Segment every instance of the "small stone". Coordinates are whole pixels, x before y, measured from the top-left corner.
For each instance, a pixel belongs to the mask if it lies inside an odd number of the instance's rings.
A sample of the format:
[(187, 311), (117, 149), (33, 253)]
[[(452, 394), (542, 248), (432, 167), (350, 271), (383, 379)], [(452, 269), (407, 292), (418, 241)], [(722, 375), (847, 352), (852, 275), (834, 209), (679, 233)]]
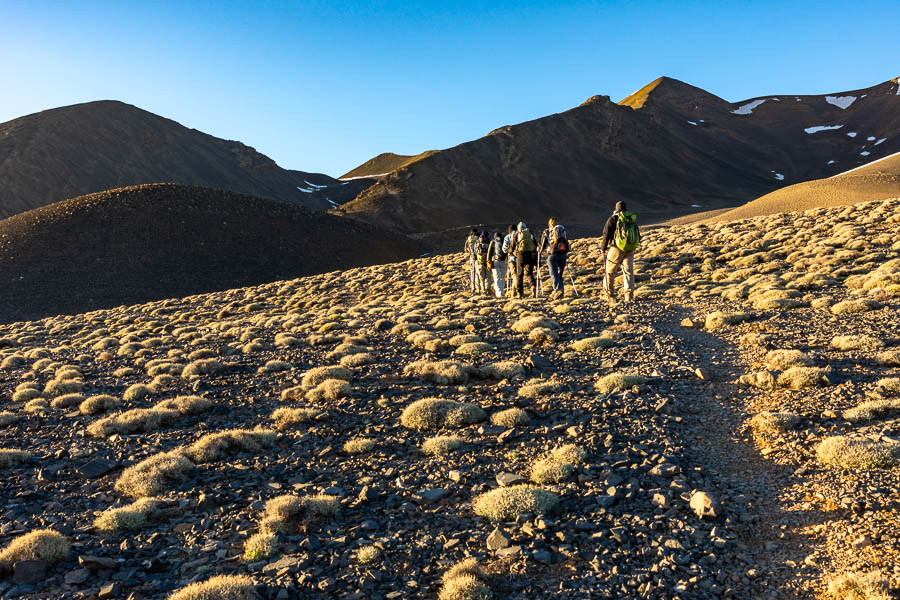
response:
[(694, 370), (694, 374), (702, 381), (709, 381), (710, 377), (709, 373), (705, 368), (699, 367)]
[(73, 585), (84, 583), (90, 575), (90, 571), (84, 567), (67, 572), (64, 578), (66, 584)]
[(494, 551), (509, 547), (511, 544), (511, 538), (506, 532), (499, 528), (495, 528), (487, 538), (487, 545), (488, 549)]
[(461, 471), (457, 470), (452, 470), (448, 472), (448, 478), (453, 481), (457, 483), (461, 481), (462, 477)]
[(546, 369), (551, 367), (552, 363), (548, 360), (544, 358), (537, 355), (531, 355), (526, 359), (525, 363), (528, 367), (540, 370), (541, 369)]
[(660, 477), (673, 477), (681, 472), (678, 466), (667, 463), (661, 463), (654, 466), (649, 472), (650, 475)]
[(506, 487), (518, 484), (524, 482), (524, 480), (519, 474), (504, 472), (496, 474), (495, 478), (498, 484), (503, 487)]
[(496, 552), (496, 556), (500, 558), (512, 557), (517, 556), (522, 553), (522, 546), (516, 545), (500, 549)]
[(103, 569), (113, 570), (117, 568), (118, 564), (113, 558), (105, 557), (99, 557), (88, 555), (82, 555), (77, 559), (80, 565), (92, 571), (97, 571)]
[(852, 547), (857, 550), (869, 547), (869, 546), (873, 545), (872, 539), (867, 536), (863, 535), (852, 542)]
[(695, 491), (691, 494), (690, 501), (690, 507), (699, 518), (704, 518), (708, 517), (713, 518), (717, 517), (718, 513), (718, 503), (716, 499), (708, 493), (701, 491)]
[(82, 476), (89, 479), (93, 479), (101, 477), (117, 469), (120, 465), (118, 463), (99, 458), (90, 461), (76, 470)]
[(434, 504), (443, 498), (449, 492), (445, 489), (439, 488), (433, 488), (429, 489), (426, 489), (419, 493), (414, 495), (414, 499), (420, 504), (427, 505)]
[(117, 582), (110, 582), (100, 587), (99, 591), (98, 596), (101, 600), (115, 598), (119, 596), (121, 588), (120, 584)]
[(696, 324), (693, 319), (689, 318), (685, 318), (680, 323), (682, 327), (689, 328), (695, 328)]
[(548, 564), (552, 562), (552, 555), (550, 551), (544, 550), (537, 550), (532, 555), (534, 559), (540, 562), (546, 563)]
[(173, 531), (176, 533), (182, 534), (190, 532), (193, 528), (193, 523), (179, 523), (173, 527)]
[(35, 584), (43, 580), (46, 574), (47, 566), (46, 561), (36, 560), (17, 561), (13, 566), (14, 573), (13, 578), (16, 584)]

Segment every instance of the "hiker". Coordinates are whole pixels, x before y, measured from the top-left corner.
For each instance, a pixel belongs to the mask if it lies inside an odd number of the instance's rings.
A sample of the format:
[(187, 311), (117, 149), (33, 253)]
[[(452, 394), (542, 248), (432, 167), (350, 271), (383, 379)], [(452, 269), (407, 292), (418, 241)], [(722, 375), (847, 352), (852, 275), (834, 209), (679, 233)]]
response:
[(527, 274), (531, 281), (533, 292), (533, 297), (537, 297), (538, 293), (538, 289), (535, 277), (535, 269), (537, 265), (537, 245), (531, 233), (523, 221), (517, 224), (517, 229), (513, 236), (511, 243), (511, 250), (515, 248), (516, 260), (516, 292), (518, 297), (523, 297), (524, 293), (524, 276)]
[(490, 237), (487, 230), (483, 230), (479, 236), (478, 242), (476, 244), (476, 249), (478, 264), (478, 270), (479, 292), (485, 295), (491, 294), (489, 259), (488, 249), (490, 244)]
[(636, 220), (636, 215), (627, 211), (625, 202), (619, 201), (616, 205), (615, 210), (606, 223), (603, 234), (603, 242), (602, 251), (606, 258), (604, 282), (604, 290), (611, 301), (615, 300), (613, 285), (616, 272), (621, 268), (623, 275), (623, 284), (626, 303), (634, 302), (634, 264), (633, 255), (640, 242), (640, 235)]
[(511, 284), (516, 271), (515, 264), (515, 251), (511, 248), (512, 240), (515, 230), (515, 229), (511, 224), (507, 229), (507, 233), (503, 239), (502, 248), (503, 252), (507, 255), (507, 295), (512, 296), (515, 286)]
[(507, 276), (507, 257), (506, 253), (503, 249), (504, 238), (501, 232), (497, 230), (488, 247), (489, 266), (491, 270), (493, 278), (494, 291), (496, 298), (501, 298), (504, 296), (505, 284), (505, 280)]
[(477, 264), (475, 246), (479, 239), (477, 228), (472, 228), (471, 233), (467, 236), (464, 247), (464, 252), (467, 256), (470, 285), (470, 291), (474, 293), (478, 291), (477, 270), (476, 266)]
[(550, 299), (558, 298), (564, 296), (564, 281), (563, 272), (565, 268), (567, 255), (569, 248), (569, 243), (565, 229), (562, 225), (558, 224), (556, 219), (551, 217), (548, 222), (548, 229), (543, 232), (538, 254), (547, 256), (547, 264), (551, 279), (553, 288)]

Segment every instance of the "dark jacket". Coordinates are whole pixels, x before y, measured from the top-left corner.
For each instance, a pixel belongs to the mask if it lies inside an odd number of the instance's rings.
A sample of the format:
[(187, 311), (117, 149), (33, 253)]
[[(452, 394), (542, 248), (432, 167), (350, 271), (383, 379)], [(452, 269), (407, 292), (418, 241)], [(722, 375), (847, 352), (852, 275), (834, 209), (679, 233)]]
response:
[(605, 254), (609, 245), (613, 242), (618, 222), (618, 218), (620, 213), (617, 211), (610, 216), (605, 225), (602, 236), (603, 240), (602, 245), (602, 250)]

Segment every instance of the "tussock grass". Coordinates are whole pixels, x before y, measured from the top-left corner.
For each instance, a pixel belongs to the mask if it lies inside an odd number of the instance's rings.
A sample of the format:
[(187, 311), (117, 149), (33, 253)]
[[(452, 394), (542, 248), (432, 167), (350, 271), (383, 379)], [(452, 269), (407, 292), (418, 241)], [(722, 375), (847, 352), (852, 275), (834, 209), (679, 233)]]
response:
[(254, 580), (246, 576), (218, 575), (204, 581), (192, 583), (185, 587), (171, 593), (166, 600), (256, 600), (257, 596), (255, 589), (256, 585)]
[(831, 306), (831, 311), (834, 315), (851, 314), (856, 314), (878, 309), (882, 307), (882, 303), (872, 300), (863, 298), (861, 299), (852, 299), (839, 302)]
[(521, 514), (526, 512), (541, 515), (549, 513), (559, 502), (558, 496), (550, 492), (529, 484), (522, 484), (513, 486), (497, 488), (484, 493), (475, 498), (473, 502), (473, 508), (476, 514), (497, 521), (513, 521)]
[(548, 455), (534, 462), (530, 470), (530, 477), (533, 482), (540, 484), (558, 483), (569, 477), (574, 471), (576, 466), (580, 464), (585, 460), (587, 453), (573, 444), (569, 444), (555, 449)]
[(50, 404), (54, 408), (69, 408), (73, 406), (78, 405), (86, 399), (80, 394), (66, 394), (61, 396), (58, 396), (52, 400)]
[(375, 563), (381, 556), (381, 551), (377, 546), (371, 545), (367, 545), (359, 548), (355, 555), (355, 559), (358, 564), (363, 564), (363, 565)]
[(162, 504), (157, 498), (142, 498), (126, 506), (108, 509), (101, 513), (94, 521), (94, 525), (97, 529), (108, 532), (124, 530), (131, 531), (143, 528), (152, 514), (158, 510)]
[(28, 413), (43, 413), (50, 410), (49, 402), (44, 398), (36, 398), (29, 401), (24, 405), (23, 410)]
[(770, 371), (759, 371), (742, 375), (738, 381), (741, 384), (763, 390), (772, 390), (776, 388), (776, 378)]
[(501, 380), (509, 380), (524, 373), (524, 367), (518, 363), (513, 361), (499, 361), (476, 367), (470, 367), (470, 373), (474, 376), (482, 379)]
[(890, 580), (881, 571), (874, 571), (866, 573), (858, 572), (841, 573), (828, 578), (827, 597), (832, 600), (890, 600), (895, 597), (891, 592)]
[(615, 340), (608, 337), (598, 337), (585, 338), (574, 341), (571, 345), (572, 349), (577, 352), (585, 352), (599, 348), (609, 348), (615, 344)]
[(204, 375), (211, 375), (222, 371), (228, 366), (215, 359), (199, 359), (188, 364), (182, 369), (181, 376), (184, 379), (191, 379), (198, 378)]
[(530, 315), (522, 318), (516, 321), (511, 327), (514, 332), (526, 334), (537, 328), (552, 329), (558, 329), (560, 324), (556, 321), (540, 315)]
[(781, 412), (763, 411), (753, 416), (750, 421), (751, 426), (757, 429), (773, 433), (783, 433), (794, 427), (799, 421), (799, 416), (790, 412)]
[(419, 431), (439, 429), (443, 427), (460, 427), (482, 421), (486, 418), (484, 410), (473, 404), (438, 398), (426, 398), (415, 401), (405, 408), (401, 415), (401, 424), (405, 427)]
[(212, 402), (205, 398), (198, 396), (178, 396), (173, 399), (165, 400), (156, 404), (154, 408), (160, 410), (174, 410), (183, 416), (187, 416), (199, 414), (207, 410), (212, 406)]
[(14, 449), (0, 448), (0, 468), (7, 468), (27, 462), (31, 459), (32, 454), (26, 451)]
[(816, 454), (819, 461), (825, 465), (843, 469), (859, 469), (890, 468), (900, 463), (900, 444), (892, 444), (885, 442), (878, 442), (865, 438), (852, 438), (845, 436), (835, 436), (824, 439), (817, 447)]
[(63, 395), (82, 392), (84, 384), (81, 380), (75, 379), (67, 379), (63, 380), (53, 380), (47, 383), (44, 389), (44, 394), (51, 397), (55, 397)]
[(461, 346), (468, 343), (475, 343), (483, 341), (481, 337), (475, 334), (461, 334), (452, 337), (448, 342), (450, 346), (457, 347)]
[(376, 444), (375, 440), (364, 438), (354, 438), (344, 443), (343, 448), (343, 452), (350, 455), (362, 454), (367, 453), (374, 449)]
[(900, 366), (900, 350), (892, 350), (878, 353), (875, 358), (876, 363), (880, 365), (895, 367)]
[(299, 425), (313, 421), (323, 413), (319, 410), (307, 408), (301, 408), (279, 407), (273, 411), (270, 417), (274, 422), (274, 428), (279, 431), (283, 431)]
[(253, 562), (268, 558), (274, 555), (279, 549), (278, 537), (275, 533), (268, 531), (261, 531), (248, 538), (244, 544), (243, 551), (243, 559), (249, 562)]
[(7, 411), (0, 411), (0, 427), (4, 427), (13, 423), (19, 420), (19, 416), (13, 412)]
[(619, 372), (615, 372), (602, 377), (595, 382), (594, 387), (598, 393), (605, 394), (621, 391), (636, 385), (642, 385), (647, 382), (647, 378), (641, 375), (635, 374), (630, 374)]
[(9, 370), (20, 367), (25, 365), (27, 361), (26, 357), (16, 354), (6, 356), (0, 364), (0, 368)]
[(749, 346), (765, 346), (772, 342), (774, 338), (770, 335), (757, 332), (751, 332), (742, 335), (739, 341), (740, 345)]
[(877, 381), (877, 386), (882, 388), (889, 392), (900, 392), (900, 378), (896, 377), (891, 377), (889, 378), (882, 378)]
[(348, 396), (352, 390), (349, 382), (342, 379), (326, 379), (318, 384), (315, 388), (308, 390), (305, 395), (306, 399), (313, 402), (332, 401)]
[(287, 533), (295, 533), (304, 525), (312, 524), (323, 520), (336, 514), (340, 505), (339, 501), (336, 497), (321, 494), (310, 496), (283, 495), (273, 498), (266, 502), (260, 524), (261, 531)]
[(900, 398), (892, 399), (879, 399), (866, 401), (848, 410), (844, 411), (842, 415), (845, 420), (852, 422), (866, 422), (881, 418), (900, 415)]
[(175, 451), (154, 455), (124, 470), (115, 484), (115, 490), (124, 495), (135, 499), (154, 496), (171, 485), (185, 481), (194, 469), (194, 464), (180, 452)]
[(546, 380), (538, 378), (533, 378), (520, 387), (517, 393), (519, 397), (530, 398), (536, 398), (541, 397), (561, 391), (565, 387), (560, 381), (554, 380)]
[(28, 560), (38, 560), (53, 564), (66, 557), (69, 553), (71, 546), (69, 540), (59, 533), (51, 529), (40, 529), (18, 536), (0, 551), (0, 565), (9, 567), (18, 562)]
[(841, 351), (854, 350), (874, 350), (883, 347), (884, 342), (872, 336), (864, 335), (845, 335), (843, 336), (835, 336), (830, 343), (831, 347)]
[(821, 386), (828, 383), (826, 369), (815, 367), (803, 367), (799, 366), (790, 368), (780, 374), (777, 379), (778, 386), (795, 390)]
[(466, 343), (459, 346), (454, 350), (454, 354), (465, 356), (478, 356), (492, 351), (494, 347), (490, 344), (485, 342), (469, 342), (471, 343)]
[(121, 403), (118, 399), (110, 395), (94, 395), (83, 401), (79, 406), (79, 412), (83, 415), (94, 415), (106, 412), (111, 409), (118, 407)]
[(529, 342), (533, 345), (544, 345), (551, 344), (559, 340), (559, 335), (553, 330), (548, 328), (538, 327), (531, 330), (528, 335)]
[(331, 366), (324, 366), (310, 369), (303, 377), (300, 384), (305, 388), (309, 389), (317, 387), (322, 383), (328, 380), (342, 380), (348, 383), (351, 379), (351, 374), (349, 370), (343, 367)]
[(451, 568), (442, 578), (442, 586), (437, 600), (488, 600), (494, 597), (490, 587), (486, 584), (486, 576), (479, 566), (475, 558), (468, 558)]
[(141, 384), (135, 384), (128, 387), (123, 394), (123, 400), (126, 402), (133, 402), (144, 398), (151, 394), (152, 390), (147, 385)]
[(155, 408), (147, 409), (134, 409), (108, 416), (90, 424), (87, 429), (87, 433), (94, 437), (108, 437), (114, 434), (123, 434), (146, 433), (174, 423), (180, 415), (176, 410), (163, 410)]
[(717, 311), (708, 314), (705, 320), (705, 328), (710, 331), (715, 331), (724, 328), (728, 326), (735, 325), (753, 318), (752, 313), (736, 312), (728, 312)]
[(492, 414), (490, 418), (491, 423), (494, 425), (510, 428), (522, 425), (530, 425), (531, 419), (527, 412), (523, 409), (514, 407), (497, 412)]
[(185, 454), (191, 459), (198, 463), (205, 463), (223, 459), (241, 452), (257, 453), (269, 448), (275, 443), (278, 434), (274, 431), (261, 429), (252, 430), (244, 429), (232, 429), (204, 435), (186, 449)]
[(42, 393), (40, 390), (29, 387), (17, 390), (12, 394), (12, 402), (17, 403), (24, 403), (37, 398), (41, 397)]
[(261, 367), (256, 371), (261, 374), (268, 373), (274, 373), (287, 371), (293, 368), (292, 364), (285, 361), (277, 360), (269, 360)]
[(375, 363), (375, 358), (369, 353), (357, 353), (353, 354), (349, 354), (342, 357), (339, 362), (340, 366), (347, 368), (359, 367)]
[(766, 366), (769, 370), (782, 371), (797, 366), (813, 366), (813, 359), (807, 354), (800, 350), (787, 350), (773, 350), (767, 353), (766, 358)]
[(462, 446), (463, 440), (457, 437), (451, 436), (437, 436), (425, 439), (421, 447), (424, 453), (431, 456), (439, 456), (446, 455)]
[(423, 360), (414, 362), (407, 365), (404, 369), (404, 375), (418, 378), (426, 382), (433, 383), (437, 385), (457, 385), (465, 383), (469, 377), (470, 366), (460, 362), (447, 360), (443, 361), (432, 362)]

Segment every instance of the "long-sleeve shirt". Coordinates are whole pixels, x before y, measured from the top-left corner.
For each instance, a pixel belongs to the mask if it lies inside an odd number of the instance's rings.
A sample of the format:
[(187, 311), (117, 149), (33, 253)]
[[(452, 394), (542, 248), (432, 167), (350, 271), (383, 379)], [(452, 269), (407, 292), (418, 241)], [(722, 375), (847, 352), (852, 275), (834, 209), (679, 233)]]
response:
[(613, 212), (607, 221), (604, 228), (602, 237), (603, 237), (602, 251), (605, 253), (610, 243), (612, 243), (615, 233), (620, 212)]

